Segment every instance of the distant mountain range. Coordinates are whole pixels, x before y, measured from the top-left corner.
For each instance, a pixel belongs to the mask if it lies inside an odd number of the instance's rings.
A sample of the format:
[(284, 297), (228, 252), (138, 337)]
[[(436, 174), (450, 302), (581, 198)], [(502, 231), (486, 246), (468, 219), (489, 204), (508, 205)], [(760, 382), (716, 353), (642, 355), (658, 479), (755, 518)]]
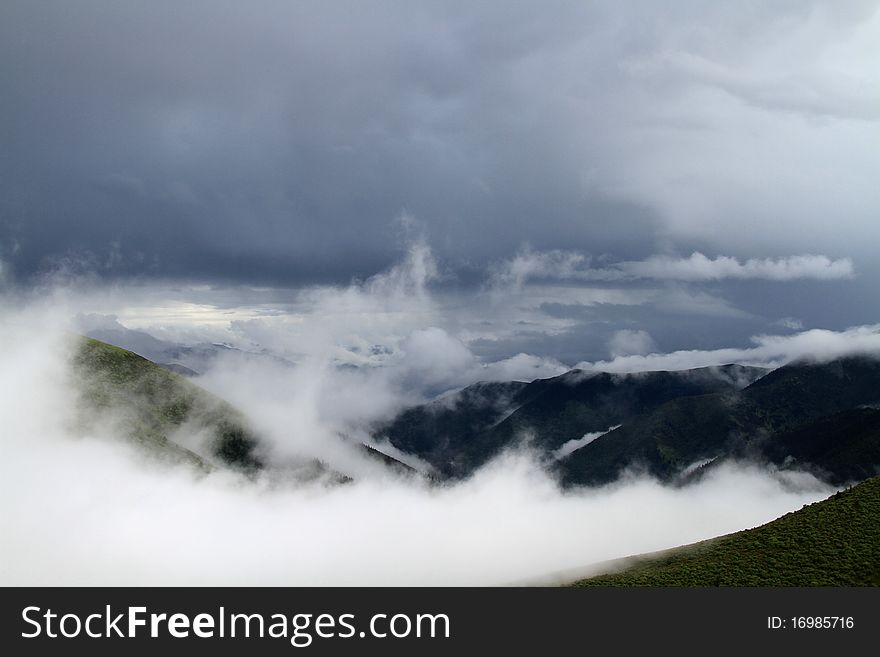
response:
[[(577, 451), (559, 465), (562, 481), (569, 484), (599, 484), (614, 480), (625, 468), (635, 465), (662, 479), (671, 480), (684, 475), (689, 465), (706, 461), (709, 468), (729, 458), (745, 458), (813, 471), (817, 476), (833, 483), (857, 480), (880, 472), (880, 424), (871, 408), (880, 405), (880, 360), (864, 357), (852, 357), (825, 363), (793, 363), (775, 370), (741, 390), (678, 398), (665, 403), (649, 412), (632, 418), (619, 428)], [(834, 419), (841, 414), (860, 430), (842, 439)]]
[[(622, 572), (579, 582), (583, 585), (843, 585), (880, 584), (880, 507), (880, 359), (851, 357), (824, 363), (796, 362), (774, 370), (733, 365), (681, 371), (614, 374), (577, 371), (533, 382), (479, 383), (402, 412), (372, 430), (377, 445), (390, 445), (400, 459), (366, 444), (354, 446), (380, 466), (411, 477), (415, 471), (400, 461), (407, 455), (430, 466), (429, 478), (439, 482), (465, 478), (507, 448), (529, 447), (564, 486), (596, 485), (612, 481), (630, 467), (672, 483), (688, 483), (727, 460), (750, 460), (779, 467), (806, 470), (835, 485), (867, 480), (861, 485), (764, 526), (660, 554), (638, 557)], [(155, 459), (187, 463), (206, 472), (220, 467), (253, 474), (267, 467), (265, 444), (243, 414), (178, 374), (128, 350), (90, 338), (82, 338), (72, 364), (79, 395), (77, 423), (83, 428), (110, 424)], [(304, 459), (282, 471), (300, 480), (351, 481), (349, 476), (316, 459)]]
[[(425, 404), (414, 406), (372, 429), (375, 446), (357, 445), (365, 454), (398, 471), (413, 472), (403, 459), (404, 454), (430, 466), (429, 476), (440, 481), (466, 478), (507, 448), (528, 447), (565, 486), (598, 485), (612, 481), (631, 468), (670, 482), (688, 482), (729, 459), (748, 460), (810, 471), (835, 486), (880, 474), (880, 359), (852, 356), (825, 363), (796, 362), (773, 370), (733, 365), (688, 370), (614, 374), (574, 370), (553, 378), (524, 382), (478, 383)], [(86, 337), (75, 360), (85, 406), (128, 418), (127, 433), (141, 442), (193, 460), (243, 469), (263, 468), (260, 441), (242, 414), (184, 378), (129, 351)], [(184, 423), (195, 433), (214, 437), (198, 447), (169, 440)], [(309, 466), (317, 472), (327, 471), (326, 465), (315, 462)], [(397, 458), (375, 447), (386, 444)]]
[(808, 470), (834, 484), (858, 480), (880, 473), (880, 360), (856, 356), (825, 363), (796, 362), (774, 370), (733, 365), (672, 372), (647, 372), (631, 374), (589, 373), (575, 370), (557, 377), (525, 383), (479, 383), (435, 401), (407, 409), (391, 420), (374, 428), (374, 436), (429, 463), (441, 479), (465, 478), (501, 451), (516, 445), (528, 445), (565, 485), (595, 485), (611, 482), (631, 467), (668, 481), (685, 481), (730, 458), (744, 458)]
[(375, 428), (374, 435), (387, 439), (399, 450), (416, 455), (433, 466), (438, 475), (445, 478), (460, 478), (468, 476), (503, 449), (518, 442), (526, 442), (550, 461), (552, 452), (588, 433), (603, 432), (655, 409), (671, 400), (710, 393), (733, 391), (766, 374), (765, 370), (734, 365), (681, 372), (653, 372), (633, 374), (590, 373), (574, 370), (553, 378), (536, 380), (530, 383), (478, 383), (431, 403), (407, 409), (390, 422)]

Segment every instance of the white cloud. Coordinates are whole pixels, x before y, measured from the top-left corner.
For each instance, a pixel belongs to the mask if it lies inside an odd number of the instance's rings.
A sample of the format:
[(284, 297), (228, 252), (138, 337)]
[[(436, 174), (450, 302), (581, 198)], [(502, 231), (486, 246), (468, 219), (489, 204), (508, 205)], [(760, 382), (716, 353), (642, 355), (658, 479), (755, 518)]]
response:
[(461, 379), (462, 374), (478, 366), (477, 358), (463, 343), (438, 327), (431, 327), (414, 331), (401, 343), (398, 357), (394, 362), (394, 366), (402, 368), (405, 378), (430, 385), (445, 385), (453, 388)]
[(609, 351), (612, 358), (631, 355), (644, 355), (656, 350), (656, 345), (650, 334), (644, 330), (640, 330), (622, 329), (615, 332), (609, 341)]
[(558, 280), (575, 279), (582, 276), (584, 269), (589, 266), (590, 260), (586, 255), (577, 252), (560, 250), (542, 251), (537, 251), (526, 245), (513, 257), (495, 264), (490, 270), (491, 279), (496, 285), (509, 286), (516, 288), (522, 287), (528, 281), (534, 279), (554, 279)]
[(790, 281), (800, 279), (831, 280), (852, 278), (854, 274), (853, 262), (847, 258), (833, 260), (823, 255), (802, 255), (771, 259), (749, 259), (743, 262), (729, 256), (708, 257), (697, 251), (687, 258), (678, 258), (656, 255), (642, 261), (621, 262), (615, 267), (628, 277), (692, 282), (713, 281), (725, 279), (759, 279), (775, 281)]
[(439, 270), (431, 249), (424, 237), (421, 236), (408, 244), (404, 260), (387, 271), (376, 275), (367, 280), (365, 287), (368, 292), (374, 295), (415, 295), (422, 296), (426, 294), (428, 285), (439, 278)]
[(804, 329), (804, 324), (800, 319), (789, 317), (785, 317), (773, 322), (773, 325), (778, 326), (792, 330), (796, 331), (800, 331)]
[[(547, 573), (586, 567), (595, 562), (690, 542), (760, 524), (831, 492), (808, 475), (768, 473), (748, 468), (724, 467), (694, 487), (670, 488), (645, 478), (630, 478), (601, 489), (562, 492), (526, 455), (507, 454), (464, 483), (437, 488), (390, 475), (369, 465), (339, 438), (339, 431), (402, 403), (401, 391), (388, 383), (394, 368), (335, 369), (322, 342), (310, 341), (302, 363), (294, 369), (262, 362), (214, 371), (201, 381), (242, 409), (276, 448), (269, 453), (282, 463), (289, 454), (320, 456), (332, 466), (358, 473), (357, 482), (337, 488), (265, 479), (251, 481), (221, 473), (197, 477), (185, 468), (165, 468), (146, 462), (110, 429), (85, 431), (70, 421), (74, 401), (65, 366), (67, 358), (65, 330), (79, 303), (70, 296), (25, 311), (5, 299), (0, 321), (0, 344), (7, 345), (0, 374), (0, 416), (3, 420), (0, 492), (2, 518), (0, 580), (4, 584), (219, 584), (280, 585), (499, 584), (547, 577)], [(798, 336), (798, 350), (811, 353), (880, 344), (877, 332), (866, 327), (843, 334), (807, 332)], [(449, 353), (461, 368), (481, 369), (453, 337), (438, 330), (422, 330), (402, 341), (431, 355), (428, 366)], [(551, 366), (526, 355), (483, 368), (499, 376)], [(769, 356), (794, 350), (792, 338), (763, 337), (750, 355)]]
[(880, 63), (880, 13), (873, 2), (796, 4), (787, 9), (720, 4), (702, 11), (665, 11), (651, 17), (661, 39), (621, 60), (622, 84), (612, 105), (619, 113), (604, 121), (607, 136), (592, 135), (590, 141), (599, 143), (606, 160), (593, 177), (592, 190), (628, 200), (638, 199), (658, 214), (664, 238), (702, 241), (715, 247), (745, 252), (759, 244), (764, 250), (784, 248), (810, 252), (818, 248), (844, 251), (867, 259), (880, 234), (876, 220), (880, 191), (869, 173), (878, 169), (876, 87), (866, 83)]
[(540, 378), (547, 378), (560, 375), (571, 368), (557, 360), (550, 358), (539, 357), (531, 354), (519, 353), (509, 358), (499, 361), (483, 364), (480, 373), (480, 380), (491, 381), (530, 381)]
[[(3, 354), (8, 366), (0, 369), (0, 409), (4, 423), (0, 469), (0, 511), (2, 518), (0, 581), (4, 585), (491, 585), (531, 579), (617, 557), (687, 543), (761, 523), (829, 494), (830, 490), (808, 477), (781, 477), (750, 469), (724, 468), (694, 488), (669, 488), (647, 479), (632, 479), (601, 489), (563, 493), (527, 457), (508, 455), (465, 483), (436, 488), (411, 481), (365, 474), (356, 483), (335, 487), (249, 480), (220, 473), (198, 477), (185, 468), (166, 468), (145, 461), (115, 435), (73, 431), (68, 415), (73, 405), (64, 370), (65, 355), (54, 313), (0, 320), (1, 343), (17, 346)], [(305, 398), (266, 420), (277, 432), (322, 429)], [(262, 391), (275, 389), (277, 399), (297, 394), (290, 388), (308, 381), (270, 378), (259, 383)], [(255, 379), (228, 381), (239, 392), (252, 387)], [(256, 418), (263, 407), (245, 404), (244, 410)], [(631, 522), (618, 521), (624, 512)]]
[(679, 370), (732, 363), (777, 366), (800, 359), (820, 362), (851, 355), (865, 354), (880, 357), (880, 324), (852, 328), (842, 331), (814, 329), (786, 336), (764, 335), (752, 337), (755, 346), (746, 348), (726, 348), (711, 350), (682, 350), (664, 354), (635, 355), (621, 356), (608, 361), (584, 362), (577, 364), (578, 368), (592, 371), (629, 372), (652, 370)]
[(622, 425), (615, 425), (603, 431), (595, 432), (589, 432), (585, 434), (580, 438), (570, 440), (564, 443), (552, 453), (553, 457), (559, 461), (575, 451), (589, 444), (598, 438), (620, 427)]
[(722, 255), (710, 258), (697, 251), (685, 258), (662, 255), (655, 255), (641, 261), (622, 261), (595, 268), (591, 267), (591, 259), (586, 255), (570, 251), (554, 251), (542, 252), (526, 249), (509, 259), (495, 265), (491, 272), (494, 283), (521, 287), (531, 279), (620, 282), (643, 279), (660, 281), (703, 282), (726, 280), (758, 279), (774, 281), (790, 281), (803, 279), (824, 280), (850, 279), (855, 275), (853, 261), (848, 258), (833, 260), (824, 255), (805, 254), (776, 258), (752, 258), (742, 261), (734, 257)]

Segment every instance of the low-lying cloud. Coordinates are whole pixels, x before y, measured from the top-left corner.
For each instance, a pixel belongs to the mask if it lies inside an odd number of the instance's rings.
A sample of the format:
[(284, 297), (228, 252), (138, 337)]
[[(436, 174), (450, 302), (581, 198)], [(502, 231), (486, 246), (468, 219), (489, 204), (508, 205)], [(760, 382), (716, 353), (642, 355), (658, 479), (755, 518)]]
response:
[(865, 355), (880, 356), (880, 324), (854, 327), (843, 331), (816, 329), (805, 330), (791, 335), (759, 335), (752, 338), (754, 346), (745, 348), (727, 348), (711, 350), (683, 350), (667, 353), (621, 355), (609, 361), (581, 362), (576, 367), (587, 370), (614, 372), (630, 372), (650, 370), (678, 370), (732, 363), (775, 367), (797, 360), (823, 362), (847, 356)]
[(1, 578), (4, 584), (249, 584), (256, 585), (403, 584), (500, 584), (545, 578), (561, 570), (588, 572), (590, 564), (626, 555), (670, 547), (760, 524), (827, 495), (831, 490), (807, 474), (766, 472), (750, 466), (725, 466), (694, 486), (674, 488), (633, 475), (604, 488), (565, 491), (525, 452), (507, 452), (462, 484), (437, 486), (389, 472), (357, 455), (340, 435), (340, 428), (353, 429), (373, 414), (400, 405), (399, 389), (388, 383), (381, 369), (349, 370), (330, 367), (318, 351), (294, 368), (261, 364), (255, 369), (219, 368), (201, 381), (240, 407), (270, 443), (270, 454), (282, 464), (287, 456), (317, 455), (334, 467), (358, 472), (353, 484), (300, 483), (277, 473), (252, 480), (220, 471), (206, 475), (149, 461), (110, 429), (82, 429), (71, 423), (76, 398), (67, 369), (71, 337), (64, 332), (76, 304), (68, 297), (69, 304), (42, 304), (36, 308), (7, 308), (0, 325), (0, 343), (8, 345), (0, 378), (4, 458), (0, 464), (3, 524)]
[(742, 261), (730, 256), (720, 256), (710, 258), (699, 252), (695, 252), (686, 258), (657, 255), (641, 261), (622, 262), (616, 267), (623, 275), (636, 278), (693, 282), (729, 279), (757, 279), (773, 281), (791, 281), (801, 279), (830, 280), (853, 278), (855, 272), (852, 260), (848, 258), (833, 260), (823, 255), (802, 255), (761, 259), (753, 258)]
[(615, 425), (603, 431), (585, 433), (581, 438), (573, 439), (564, 443), (558, 448), (552, 452), (552, 456), (557, 460), (561, 460), (575, 451), (589, 444), (598, 438), (620, 427), (622, 425)]
[(651, 353), (656, 351), (656, 346), (652, 337), (647, 331), (643, 330), (622, 329), (615, 332), (612, 336), (609, 342), (609, 349), (610, 353), (613, 358), (635, 354), (638, 355)]
[(593, 267), (594, 258), (582, 253), (562, 250), (538, 251), (525, 247), (512, 258), (496, 263), (492, 270), (492, 279), (497, 284), (521, 287), (529, 281), (539, 279), (604, 282), (618, 282), (643, 280), (697, 283), (727, 280), (762, 280), (784, 282), (799, 280), (836, 280), (853, 278), (856, 272), (851, 258), (832, 259), (824, 255), (805, 254), (774, 258), (752, 258), (742, 261), (734, 257), (721, 255), (711, 258), (697, 251), (686, 257), (676, 257), (665, 255), (654, 255), (642, 260), (605, 263)]

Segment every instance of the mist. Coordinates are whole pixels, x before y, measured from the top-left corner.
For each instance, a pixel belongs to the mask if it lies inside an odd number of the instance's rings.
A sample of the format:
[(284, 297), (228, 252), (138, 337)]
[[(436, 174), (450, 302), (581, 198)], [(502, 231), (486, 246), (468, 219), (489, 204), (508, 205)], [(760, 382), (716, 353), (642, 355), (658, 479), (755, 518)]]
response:
[[(205, 473), (148, 459), (105, 422), (86, 429), (75, 423), (76, 391), (68, 369), (73, 343), (71, 319), (88, 299), (63, 290), (43, 302), (3, 301), (0, 341), (5, 347), (0, 389), (4, 457), (0, 463), (3, 562), (0, 571), (3, 585), (501, 585), (526, 581), (555, 583), (558, 571), (590, 572), (590, 565), (628, 555), (667, 548), (758, 525), (830, 494), (832, 490), (808, 474), (762, 470), (746, 464), (722, 466), (696, 484), (674, 488), (632, 473), (604, 488), (562, 490), (525, 450), (504, 453), (464, 482), (437, 486), (417, 476), (399, 476), (363, 458), (343, 436), (362, 438), (368, 420), (393, 412), (409, 400), (404, 391), (414, 372), (406, 367), (352, 369), (334, 367), (327, 340), (302, 341), (310, 350), (296, 366), (222, 363), (197, 382), (240, 407), (265, 439), (273, 462), (282, 464), (291, 456), (314, 455), (354, 477), (352, 484), (332, 485), (322, 480), (305, 483), (273, 473), (251, 478), (224, 470)], [(367, 284), (361, 290), (341, 290), (343, 300), (362, 294), (359, 303), (378, 302)], [(332, 324), (325, 334), (336, 339)]]

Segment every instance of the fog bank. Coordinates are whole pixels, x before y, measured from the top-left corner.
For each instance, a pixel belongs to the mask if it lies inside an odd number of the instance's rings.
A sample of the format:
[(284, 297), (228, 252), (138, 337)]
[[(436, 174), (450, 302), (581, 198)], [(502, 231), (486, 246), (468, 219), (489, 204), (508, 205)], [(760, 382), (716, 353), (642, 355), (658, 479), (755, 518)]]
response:
[[(418, 480), (366, 472), (354, 483), (337, 486), (247, 479), (224, 471), (202, 476), (183, 466), (171, 467), (146, 460), (120, 437), (97, 430), (79, 431), (71, 423), (75, 395), (66, 369), (70, 339), (61, 320), (69, 308), (6, 311), (0, 324), (0, 343), (6, 346), (0, 377), (0, 396), (4, 457), (0, 462), (3, 534), (0, 579), (4, 585), (110, 584), (115, 585), (231, 584), (236, 585), (486, 585), (510, 583), (613, 558), (682, 544), (760, 524), (832, 492), (809, 475), (770, 473), (747, 466), (724, 466), (697, 485), (673, 489), (646, 478), (632, 477), (600, 489), (563, 491), (525, 454), (505, 454), (464, 483), (434, 487)], [(314, 430), (314, 444), (331, 435), (315, 405), (321, 395), (302, 394), (288, 412), (256, 421), (274, 432)], [(274, 384), (296, 397), (295, 378)], [(233, 400), (253, 416), (246, 393)], [(237, 382), (242, 391), (252, 383), (248, 379)]]

